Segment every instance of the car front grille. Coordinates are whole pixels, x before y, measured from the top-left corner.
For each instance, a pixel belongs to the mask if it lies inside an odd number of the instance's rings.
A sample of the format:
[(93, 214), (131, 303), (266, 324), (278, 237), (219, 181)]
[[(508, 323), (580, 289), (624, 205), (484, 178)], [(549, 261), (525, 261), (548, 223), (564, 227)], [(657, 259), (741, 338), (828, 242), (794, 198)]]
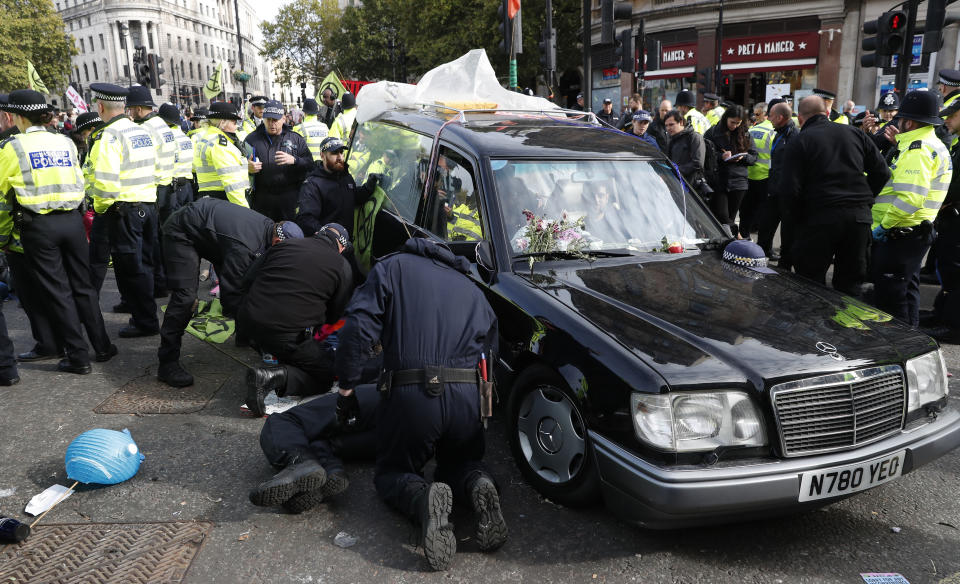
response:
[(776, 385), (770, 390), (783, 453), (787, 457), (806, 455), (857, 447), (886, 437), (902, 429), (906, 404), (906, 389), (902, 369), (897, 364), (849, 372), (833, 374)]

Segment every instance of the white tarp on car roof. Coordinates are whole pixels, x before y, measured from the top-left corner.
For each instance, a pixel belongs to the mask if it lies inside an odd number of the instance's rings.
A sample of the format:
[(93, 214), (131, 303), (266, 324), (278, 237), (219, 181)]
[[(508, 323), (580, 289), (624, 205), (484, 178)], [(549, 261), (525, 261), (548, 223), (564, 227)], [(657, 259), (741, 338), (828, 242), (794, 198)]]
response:
[(484, 50), (474, 49), (456, 60), (439, 66), (426, 73), (417, 85), (383, 81), (364, 86), (357, 96), (357, 123), (363, 123), (388, 110), (395, 109), (417, 109), (422, 104), (441, 104), (453, 107), (467, 109), (548, 110), (559, 109), (557, 105), (543, 98), (524, 95), (506, 89), (501, 86)]

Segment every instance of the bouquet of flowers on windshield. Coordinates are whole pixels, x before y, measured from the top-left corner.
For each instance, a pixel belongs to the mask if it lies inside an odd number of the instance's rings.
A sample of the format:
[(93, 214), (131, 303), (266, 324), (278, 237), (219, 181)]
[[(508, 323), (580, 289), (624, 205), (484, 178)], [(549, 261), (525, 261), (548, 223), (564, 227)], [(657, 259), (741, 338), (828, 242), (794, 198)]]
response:
[[(538, 216), (529, 210), (523, 210), (526, 221), (526, 225), (513, 243), (514, 249), (524, 254), (547, 254), (558, 251), (578, 253), (586, 243), (584, 236), (585, 221), (582, 215), (574, 218), (564, 211), (560, 219), (549, 219), (543, 216)], [(542, 258), (531, 255), (530, 260), (531, 270), (534, 262)]]

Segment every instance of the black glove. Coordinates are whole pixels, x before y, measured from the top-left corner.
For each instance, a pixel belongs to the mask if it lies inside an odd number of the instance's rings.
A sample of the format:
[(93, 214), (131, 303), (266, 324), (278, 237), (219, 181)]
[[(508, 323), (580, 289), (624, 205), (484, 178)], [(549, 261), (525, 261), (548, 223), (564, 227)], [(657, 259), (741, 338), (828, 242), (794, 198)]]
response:
[(364, 184), (364, 186), (367, 190), (372, 191), (382, 182), (382, 174), (373, 173), (369, 174)]
[(344, 427), (350, 427), (355, 426), (359, 423), (361, 411), (358, 399), (355, 392), (351, 392), (350, 395), (339, 394), (337, 400), (336, 413), (339, 424)]

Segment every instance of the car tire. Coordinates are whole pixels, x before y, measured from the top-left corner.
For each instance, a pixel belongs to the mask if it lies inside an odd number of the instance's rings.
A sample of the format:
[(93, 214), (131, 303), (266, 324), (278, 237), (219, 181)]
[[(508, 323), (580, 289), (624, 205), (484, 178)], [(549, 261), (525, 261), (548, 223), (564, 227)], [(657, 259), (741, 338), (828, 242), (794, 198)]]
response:
[(592, 505), (598, 500), (599, 482), (592, 445), (586, 432), (586, 427), (577, 402), (566, 389), (566, 384), (557, 374), (544, 367), (533, 366), (518, 377), (508, 403), (510, 444), (515, 461), (524, 477), (538, 492), (557, 503), (574, 507)]

